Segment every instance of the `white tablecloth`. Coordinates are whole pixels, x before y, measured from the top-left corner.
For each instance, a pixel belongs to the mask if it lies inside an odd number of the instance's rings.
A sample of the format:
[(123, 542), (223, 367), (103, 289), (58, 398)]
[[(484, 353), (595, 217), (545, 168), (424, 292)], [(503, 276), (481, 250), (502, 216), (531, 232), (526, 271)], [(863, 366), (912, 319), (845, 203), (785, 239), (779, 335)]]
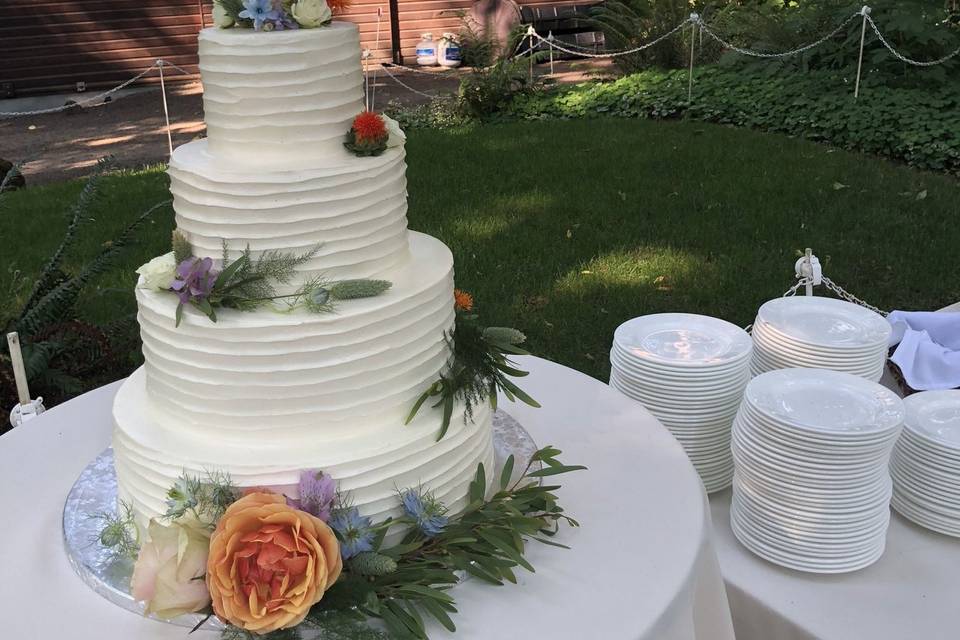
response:
[[(532, 372), (522, 385), (545, 406), (539, 410), (520, 405), (506, 406), (542, 446), (550, 443), (564, 450), (563, 461), (588, 465), (591, 470), (562, 477), (561, 503), (583, 524), (580, 529), (563, 531), (558, 540), (572, 546), (571, 551), (535, 544), (528, 555), (538, 573), (517, 573), (521, 585), (495, 588), (471, 580), (455, 589), (461, 612), (455, 619), (459, 629), (454, 637), (468, 639), (533, 638), (616, 640), (732, 640), (732, 624), (709, 533), (709, 514), (700, 483), (678, 444), (645, 410), (600, 382), (569, 369), (537, 358), (522, 358), (522, 366)], [(81, 469), (110, 443), (110, 404), (117, 385), (109, 385), (56, 408), (0, 438), (0, 502), (5, 510), (0, 559), (0, 638), (22, 640), (147, 640), (186, 639), (186, 629), (153, 621), (119, 609), (87, 588), (72, 572), (61, 546), (61, 512), (64, 498)], [(432, 638), (448, 637), (439, 627), (430, 629)], [(216, 638), (200, 631), (191, 638)]]
[(727, 587), (738, 640), (957, 640), (960, 636), (960, 540), (934, 533), (914, 525), (897, 514), (892, 514), (885, 554), (874, 565), (857, 572), (833, 576), (808, 574), (779, 567), (756, 557), (739, 544), (729, 527), (730, 490), (711, 496), (716, 546)]

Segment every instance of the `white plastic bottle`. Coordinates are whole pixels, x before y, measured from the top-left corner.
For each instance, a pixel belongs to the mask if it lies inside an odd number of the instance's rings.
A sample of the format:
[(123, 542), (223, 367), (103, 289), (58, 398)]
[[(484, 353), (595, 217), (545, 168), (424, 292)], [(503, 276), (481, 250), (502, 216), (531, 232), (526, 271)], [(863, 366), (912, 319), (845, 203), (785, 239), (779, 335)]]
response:
[(433, 40), (432, 33), (424, 33), (421, 40), (416, 46), (416, 57), (418, 65), (425, 66), (432, 66), (437, 64), (438, 60), (436, 43)]
[(437, 50), (437, 59), (440, 66), (453, 68), (460, 66), (462, 57), (461, 53), (461, 49), (456, 35), (452, 33), (444, 33), (439, 43)]

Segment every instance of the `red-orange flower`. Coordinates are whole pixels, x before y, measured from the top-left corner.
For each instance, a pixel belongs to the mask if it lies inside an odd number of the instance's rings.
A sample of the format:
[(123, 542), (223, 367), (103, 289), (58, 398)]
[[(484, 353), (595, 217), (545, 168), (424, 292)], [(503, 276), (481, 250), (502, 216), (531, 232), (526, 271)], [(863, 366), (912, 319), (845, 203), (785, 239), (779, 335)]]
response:
[(472, 295), (464, 291), (455, 288), (454, 294), (455, 304), (455, 309), (463, 311), (472, 311), (474, 303)]
[(352, 6), (352, 0), (327, 0), (327, 4), (333, 13), (338, 14), (342, 14), (348, 9)]
[(387, 129), (385, 122), (379, 114), (365, 110), (354, 119), (352, 126), (357, 144), (358, 143), (385, 141), (389, 135)]

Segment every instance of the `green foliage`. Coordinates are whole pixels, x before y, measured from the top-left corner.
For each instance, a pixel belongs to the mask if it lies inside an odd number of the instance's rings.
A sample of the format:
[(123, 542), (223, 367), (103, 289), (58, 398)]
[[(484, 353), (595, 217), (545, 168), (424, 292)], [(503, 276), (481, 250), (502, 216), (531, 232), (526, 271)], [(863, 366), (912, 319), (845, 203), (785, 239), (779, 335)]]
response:
[[(77, 394), (85, 388), (83, 381), (115, 366), (112, 347), (114, 332), (107, 327), (79, 321), (77, 307), (86, 285), (112, 267), (123, 250), (136, 241), (140, 231), (158, 212), (168, 208), (169, 200), (154, 206), (133, 219), (113, 240), (103, 244), (96, 255), (77, 270), (69, 270), (65, 265), (82, 236), (82, 229), (94, 219), (102, 193), (102, 180), (112, 166), (108, 158), (100, 161), (92, 176), (87, 180), (78, 196), (68, 207), (64, 215), (66, 226), (63, 236), (32, 282), (14, 270), (4, 303), (0, 309), (0, 328), (4, 333), (15, 331), (19, 333), (31, 393), (42, 396), (52, 402)], [(6, 346), (0, 350), (0, 397), (6, 406), (7, 398), (15, 397), (14, 382), (6, 373), (11, 365)], [(18, 171), (15, 165), (2, 180), (7, 181)], [(0, 204), (8, 193), (0, 188)]]
[(335, 282), (329, 286), (328, 290), (332, 298), (338, 300), (347, 300), (378, 296), (391, 288), (392, 284), (391, 281), (371, 279), (351, 279)]
[(359, 157), (379, 156), (387, 149), (388, 137), (365, 140), (361, 141), (357, 139), (355, 130), (351, 127), (346, 136), (344, 147)]
[[(395, 560), (396, 570), (382, 575), (357, 576), (347, 567), (344, 574), (315, 607), (308, 620), (323, 616), (327, 612), (354, 609), (364, 617), (379, 619), (387, 628), (391, 637), (426, 640), (425, 619), (432, 618), (450, 632), (457, 630), (452, 618), (458, 605), (448, 590), (460, 581), (460, 574), (465, 573), (490, 584), (517, 583), (515, 569), (519, 567), (532, 572), (534, 568), (525, 557), (528, 542), (535, 541), (559, 547), (565, 546), (551, 540), (561, 521), (579, 527), (576, 521), (565, 514), (554, 493), (560, 486), (541, 486), (540, 478), (581, 470), (586, 467), (564, 465), (557, 460), (560, 451), (550, 446), (534, 454), (518, 480), (512, 481), (514, 458), (510, 457), (495, 484), (493, 496), (486, 498), (489, 484), (483, 464), (479, 465), (469, 490), (469, 503), (460, 517), (452, 520), (441, 533), (428, 538), (413, 527), (396, 547), (378, 550), (379, 554)], [(410, 522), (401, 519), (388, 522), (386, 526), (408, 526)]]
[(90, 516), (104, 523), (98, 538), (99, 544), (108, 549), (119, 558), (136, 559), (140, 546), (140, 533), (135, 521), (132, 505), (126, 502), (121, 502), (117, 513), (104, 512)]
[(503, 114), (504, 118), (540, 119), (610, 116), (634, 118), (682, 118), (784, 133), (897, 159), (919, 168), (960, 174), (960, 120), (956, 115), (960, 109), (960, 85), (956, 82), (922, 90), (879, 86), (868, 77), (858, 100), (853, 100), (851, 84), (833, 74), (823, 72), (772, 77), (709, 67), (696, 70), (693, 104), (687, 101), (687, 75), (684, 71), (666, 72), (650, 71), (625, 77), (608, 84), (586, 84), (541, 94), (518, 96)]
[[(716, 24), (724, 37), (742, 46), (762, 51), (787, 51), (818, 40), (861, 9), (863, 2), (846, 0), (813, 0), (785, 3), (780, 0), (766, 0), (759, 2), (740, 5), (733, 4), (717, 18)], [(891, 44), (907, 56), (920, 61), (938, 59), (960, 47), (960, 30), (953, 3), (936, 0), (875, 0), (869, 3), (872, 17)], [(768, 60), (745, 57), (731, 52), (724, 57), (723, 63), (751, 71), (781, 75), (784, 70), (797, 71), (831, 70), (851, 78), (855, 75), (858, 60), (862, 20), (857, 16), (839, 34), (819, 47), (790, 58)], [(920, 84), (939, 84), (955, 76), (960, 67), (960, 57), (929, 68), (908, 67), (891, 55), (868, 26), (864, 54), (864, 73), (885, 84), (912, 86)]]
[(179, 265), (183, 261), (187, 260), (193, 256), (193, 247), (183, 234), (178, 230), (175, 229), (171, 235), (171, 244), (174, 255), (175, 262)]
[(353, 557), (350, 562), (350, 571), (362, 576), (384, 576), (395, 572), (398, 566), (395, 559), (382, 554), (371, 552), (366, 552)]
[[(459, 105), (462, 113), (471, 117), (483, 119), (493, 115), (505, 108), (513, 98), (534, 94), (542, 85), (542, 80), (535, 75), (531, 78), (529, 74), (529, 58), (522, 57), (514, 59), (502, 59), (485, 68), (475, 68), (461, 80), (459, 92)], [(537, 59), (543, 58), (542, 54), (536, 54)]]
[(220, 471), (208, 472), (205, 479), (184, 473), (167, 492), (166, 499), (167, 510), (163, 517), (170, 520), (181, 518), (188, 513), (192, 513), (199, 520), (214, 526), (229, 506), (240, 497), (240, 490), (233, 484), (229, 475)]
[(215, 0), (215, 4), (220, 5), (231, 18), (239, 25), (247, 27), (252, 27), (253, 25), (252, 21), (248, 19), (242, 18), (239, 15), (244, 9), (242, 0)]
[[(608, 0), (592, 9), (590, 21), (594, 27), (604, 33), (605, 48), (611, 50), (628, 50), (648, 43), (664, 35), (689, 18), (691, 12), (698, 11), (705, 20), (710, 20), (720, 11), (714, 11), (715, 6), (723, 7), (727, 2), (708, 2), (684, 0)], [(669, 68), (681, 68), (689, 65), (691, 27), (685, 27), (680, 32), (653, 46), (638, 52), (613, 58), (614, 63), (624, 74), (635, 73), (650, 67)], [(718, 56), (719, 50), (711, 41), (698, 39), (697, 59), (701, 62), (714, 59)]]
[(391, 101), (384, 110), (387, 115), (396, 120), (404, 131), (410, 131), (418, 129), (448, 129), (469, 126), (473, 121), (470, 117), (464, 114), (458, 105), (458, 101), (453, 99), (438, 99), (422, 104), (408, 106), (396, 101)]
[(508, 359), (508, 355), (527, 355), (526, 351), (519, 347), (525, 340), (525, 336), (517, 330), (503, 327), (485, 328), (479, 324), (479, 315), (457, 309), (453, 336), (448, 339), (453, 356), (452, 362), (433, 384), (418, 397), (406, 419), (407, 425), (413, 420), (428, 400), (436, 399), (431, 408), (442, 408), (442, 423), (436, 440), (441, 440), (449, 428), (456, 401), (462, 401), (465, 406), (465, 419), (470, 419), (474, 407), (486, 399), (495, 410), (498, 390), (513, 402), (518, 399), (531, 406), (540, 407), (537, 402), (510, 380), (508, 376), (521, 377), (529, 374), (519, 369)]

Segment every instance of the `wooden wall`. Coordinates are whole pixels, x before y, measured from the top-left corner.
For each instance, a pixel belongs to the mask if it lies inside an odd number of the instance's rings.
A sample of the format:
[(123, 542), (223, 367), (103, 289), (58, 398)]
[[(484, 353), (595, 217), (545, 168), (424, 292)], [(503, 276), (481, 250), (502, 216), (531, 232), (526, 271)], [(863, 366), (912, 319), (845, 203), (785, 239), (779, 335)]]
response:
[[(0, 24), (0, 82), (13, 81), (18, 93), (74, 89), (79, 80), (91, 88), (115, 86), (147, 67), (160, 56), (193, 73), (197, 72), (196, 35), (202, 24), (210, 25), (211, 0), (0, 0), (3, 19)], [(401, 50), (406, 64), (412, 64), (415, 57), (415, 46), (423, 32), (433, 32), (437, 38), (444, 31), (458, 32), (461, 20), (453, 12), (470, 8), (472, 0), (398, 0)], [(391, 36), (389, 6), (387, 0), (355, 0), (349, 10), (339, 17), (359, 24), (363, 46), (372, 50), (377, 60), (391, 60)], [(520, 4), (570, 4), (563, 0), (521, 0)], [(377, 46), (377, 8), (382, 9)], [(145, 82), (158, 80), (153, 73)]]

